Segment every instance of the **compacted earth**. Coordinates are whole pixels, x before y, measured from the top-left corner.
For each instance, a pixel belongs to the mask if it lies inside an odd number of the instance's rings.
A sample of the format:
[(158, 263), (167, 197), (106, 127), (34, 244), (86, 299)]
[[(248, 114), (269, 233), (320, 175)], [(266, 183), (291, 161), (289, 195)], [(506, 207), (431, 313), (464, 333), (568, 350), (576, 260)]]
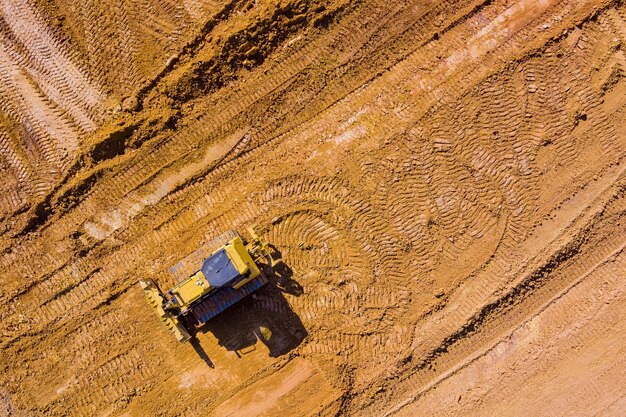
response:
[[(521, 416), (626, 416), (626, 5), (620, 0), (277, 0), (0, 0), (0, 416)], [(194, 341), (180, 345), (147, 304), (138, 279), (152, 278), (164, 290), (177, 282), (169, 268), (229, 228), (242, 232), (251, 224), (283, 261), (266, 286), (195, 331)]]

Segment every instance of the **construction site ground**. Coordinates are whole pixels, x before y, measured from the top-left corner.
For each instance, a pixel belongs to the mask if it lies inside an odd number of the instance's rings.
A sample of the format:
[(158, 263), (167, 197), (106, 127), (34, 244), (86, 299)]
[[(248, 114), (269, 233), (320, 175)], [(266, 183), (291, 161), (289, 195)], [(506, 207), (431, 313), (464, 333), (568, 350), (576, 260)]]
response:
[[(626, 415), (626, 7), (622, 0), (231, 0), (0, 0), (0, 416), (620, 416)], [(230, 228), (242, 232), (251, 224), (282, 261), (267, 285), (197, 330), (194, 341), (179, 345), (147, 304), (138, 280), (151, 278), (165, 291), (176, 283), (170, 267)]]

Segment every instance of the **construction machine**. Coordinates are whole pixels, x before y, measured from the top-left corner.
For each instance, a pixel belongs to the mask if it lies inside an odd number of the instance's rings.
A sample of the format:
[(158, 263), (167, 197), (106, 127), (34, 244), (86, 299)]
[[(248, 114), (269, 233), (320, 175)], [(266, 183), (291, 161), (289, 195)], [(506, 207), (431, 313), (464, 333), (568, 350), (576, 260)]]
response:
[[(262, 241), (252, 228), (248, 228), (251, 240), (246, 243), (236, 231), (228, 231), (194, 253), (197, 259), (199, 253), (208, 254), (202, 261), (200, 267), (182, 279), (164, 295), (152, 280), (140, 280), (140, 284), (144, 291), (148, 302), (156, 312), (165, 326), (173, 333), (177, 340), (184, 343), (190, 339), (189, 323), (203, 324), (266, 284), (268, 280), (263, 270), (264, 266), (271, 266), (271, 258), (267, 244)], [(172, 270), (177, 272), (181, 270), (179, 263)], [(190, 268), (181, 268), (188, 271)]]

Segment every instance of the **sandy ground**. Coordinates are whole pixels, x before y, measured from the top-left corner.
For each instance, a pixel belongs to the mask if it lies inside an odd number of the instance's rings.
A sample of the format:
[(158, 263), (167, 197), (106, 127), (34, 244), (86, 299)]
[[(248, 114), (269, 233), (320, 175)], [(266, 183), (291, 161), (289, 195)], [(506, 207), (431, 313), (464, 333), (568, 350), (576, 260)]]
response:
[[(626, 93), (626, 6), (620, 1), (582, 0), (252, 1), (134, 1), (0, 0), (0, 416), (246, 416), (251, 415), (396, 416), (626, 416)], [(198, 330), (195, 342), (179, 345), (146, 304), (138, 279), (150, 276), (164, 289), (175, 283), (168, 268), (220, 233), (253, 225), (285, 261), (269, 285)], [(272, 283), (290, 282), (282, 289)]]

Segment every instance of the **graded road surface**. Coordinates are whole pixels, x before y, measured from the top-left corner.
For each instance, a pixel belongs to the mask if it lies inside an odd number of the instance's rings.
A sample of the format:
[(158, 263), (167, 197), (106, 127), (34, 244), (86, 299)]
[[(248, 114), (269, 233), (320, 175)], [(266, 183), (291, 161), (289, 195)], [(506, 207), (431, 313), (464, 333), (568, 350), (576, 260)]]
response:
[[(128, 1), (0, 0), (0, 416), (520, 416), (624, 416), (626, 405), (626, 5), (616, 0), (418, 0), (414, 1), (280, 0), (132, 0)], [(165, 290), (176, 282), (169, 268), (224, 231), (252, 225), (284, 261), (268, 285), (198, 330), (194, 343), (178, 344), (149, 307), (137, 280), (151, 277)]]

